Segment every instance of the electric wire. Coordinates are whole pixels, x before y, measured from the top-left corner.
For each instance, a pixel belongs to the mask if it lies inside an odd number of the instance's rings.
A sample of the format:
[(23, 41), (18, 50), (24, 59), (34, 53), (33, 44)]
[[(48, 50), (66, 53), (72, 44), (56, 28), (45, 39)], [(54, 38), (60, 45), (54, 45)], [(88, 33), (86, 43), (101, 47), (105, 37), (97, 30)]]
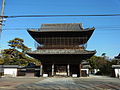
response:
[[(32, 30), (36, 29), (36, 30), (40, 28), (36, 27), (26, 28), (17, 27), (19, 28), (5, 28), (1, 29), (4, 31), (9, 30), (23, 30), (34, 29)], [(101, 29), (102, 30), (104, 29), (109, 30), (107, 29), (112, 30), (120, 30), (120, 27), (94, 27), (99, 30)]]
[(6, 16), (0, 16), (0, 17), (7, 18), (13, 18), (26, 17), (73, 17), (86, 16), (100, 16), (98, 17), (103, 16), (120, 16), (120, 14), (87, 14), (89, 15), (85, 14), (80, 14), (82, 15), (20, 15)]

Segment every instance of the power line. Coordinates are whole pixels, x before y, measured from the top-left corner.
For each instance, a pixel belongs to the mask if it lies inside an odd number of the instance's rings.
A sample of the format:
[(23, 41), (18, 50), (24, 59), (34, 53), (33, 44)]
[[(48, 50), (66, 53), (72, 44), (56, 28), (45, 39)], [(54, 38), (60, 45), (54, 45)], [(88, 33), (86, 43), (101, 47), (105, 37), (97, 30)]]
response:
[(33, 29), (40, 29), (38, 28), (5, 28), (1, 30), (22, 30)]
[(90, 14), (86, 15), (88, 14), (84, 14), (82, 15), (22, 15), (8, 16), (0, 16), (0, 17), (7, 18), (14, 18), (27, 17), (42, 17), (40, 18), (45, 17), (75, 17), (88, 16), (93, 16), (91, 17), (96, 16), (100, 17), (103, 16), (101, 17), (106, 16), (120, 16), (120, 14)]
[[(36, 27), (28, 28), (23, 28), (19, 27), (17, 28), (3, 28), (3, 31), (10, 30), (21, 30), (34, 29), (40, 29)], [(120, 30), (120, 27), (96, 27), (95, 26), (96, 30), (98, 29), (102, 29), (100, 30), (104, 29), (109, 30), (107, 29), (112, 30)]]

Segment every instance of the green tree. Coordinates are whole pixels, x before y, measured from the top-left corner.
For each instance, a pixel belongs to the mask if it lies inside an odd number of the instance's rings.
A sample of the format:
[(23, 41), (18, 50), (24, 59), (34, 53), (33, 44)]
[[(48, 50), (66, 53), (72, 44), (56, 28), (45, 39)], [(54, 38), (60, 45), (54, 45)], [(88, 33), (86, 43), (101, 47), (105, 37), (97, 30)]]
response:
[(4, 59), (0, 57), (0, 65), (4, 63)]
[(3, 50), (2, 55), (4, 63), (2, 64), (7, 64), (12, 65), (10, 64), (14, 65), (12, 64), (23, 65), (27, 65), (28, 63), (32, 63), (39, 64), (41, 63), (37, 60), (29, 57), (25, 54), (26, 52), (27, 51), (31, 48), (28, 48), (28, 47), (24, 45), (24, 40), (19, 38), (15, 38), (15, 39), (9, 41), (8, 43), (10, 47), (9, 49), (4, 49), (4, 52)]
[(88, 60), (93, 70), (94, 69), (100, 69), (100, 73), (103, 75), (110, 75), (111, 73), (111, 65), (112, 67), (111, 61), (110, 61), (103, 57), (94, 56), (89, 59)]
[(96, 56), (93, 56), (89, 59), (88, 60), (93, 70), (94, 69), (99, 69), (98, 63), (97, 63), (100, 57)]
[(14, 38), (16, 39), (11, 40), (8, 42), (10, 47), (13, 49), (21, 49), (24, 54), (27, 50), (30, 50), (30, 48), (29, 48), (23, 44), (24, 42), (24, 40), (19, 38)]

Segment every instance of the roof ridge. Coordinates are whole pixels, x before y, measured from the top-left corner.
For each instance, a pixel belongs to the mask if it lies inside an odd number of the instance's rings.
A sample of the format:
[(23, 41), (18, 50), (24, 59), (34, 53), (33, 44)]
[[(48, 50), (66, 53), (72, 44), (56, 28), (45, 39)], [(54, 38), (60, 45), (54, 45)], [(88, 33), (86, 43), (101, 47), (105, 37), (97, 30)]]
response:
[(81, 23), (47, 23), (45, 24), (41, 24), (44, 25), (62, 25), (73, 24), (83, 24)]

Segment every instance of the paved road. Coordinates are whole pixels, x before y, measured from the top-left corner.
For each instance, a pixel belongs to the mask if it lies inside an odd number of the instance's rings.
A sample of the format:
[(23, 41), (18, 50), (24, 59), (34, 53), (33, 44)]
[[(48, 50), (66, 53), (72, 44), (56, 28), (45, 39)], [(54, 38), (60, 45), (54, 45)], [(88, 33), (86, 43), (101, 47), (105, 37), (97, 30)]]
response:
[(97, 77), (95, 78), (96, 77), (92, 78), (85, 79), (85, 78), (78, 79), (74, 79), (74, 81), (78, 87), (81, 87), (79, 88), (85, 90), (83, 89), (95, 90), (120, 90), (120, 79), (105, 77)]
[(54, 89), (65, 90), (69, 90), (67, 89), (72, 90), (99, 90), (108, 89), (112, 90), (111, 89), (115, 90), (119, 89), (118, 90), (120, 89), (120, 80), (118, 79), (106, 77), (99, 77), (83, 78), (67, 78), (63, 77), (63, 78), (54, 77), (52, 78), (47, 78), (41, 81), (37, 82), (33, 84), (20, 85), (18, 88), (18, 89), (22, 89), (29, 88), (29, 90), (33, 90), (31, 89), (35, 88), (35, 90), (39, 90), (42, 89), (40, 90), (46, 89), (44, 90), (48, 89), (52, 90)]
[(21, 85), (17, 88), (22, 89), (23, 89), (27, 87), (28, 88), (32, 90), (33, 87), (35, 87), (35, 89), (42, 89), (40, 90), (45, 89), (52, 89), (50, 90), (56, 89), (60, 89), (64, 90), (69, 88), (70, 89), (74, 89), (75, 88), (75, 84), (72, 78), (57, 78), (53, 77), (55, 78), (51, 77), (53, 78), (47, 78), (42, 81), (37, 82), (33, 84), (25, 85)]
[[(30, 82), (32, 81), (31, 78), (29, 83), (20, 84), (15, 86), (15, 90), (107, 90), (105, 89), (110, 90), (120, 90), (120, 79), (107, 77), (100, 76), (102, 77), (93, 77), (77, 78), (72, 78), (68, 77), (70, 78), (61, 77), (63, 78), (59, 77), (43, 78), (44, 79), (36, 78), (35, 80), (33, 79), (35, 82)], [(5, 89), (0, 89), (1, 90), (7, 90)], [(11, 90), (13, 89), (8, 89)]]
[(0, 78), (0, 90), (11, 90), (15, 89), (16, 90), (16, 87), (20, 85), (34, 83), (42, 80), (45, 78), (32, 78), (22, 77), (12, 78), (6, 77), (2, 77), (4, 78)]

